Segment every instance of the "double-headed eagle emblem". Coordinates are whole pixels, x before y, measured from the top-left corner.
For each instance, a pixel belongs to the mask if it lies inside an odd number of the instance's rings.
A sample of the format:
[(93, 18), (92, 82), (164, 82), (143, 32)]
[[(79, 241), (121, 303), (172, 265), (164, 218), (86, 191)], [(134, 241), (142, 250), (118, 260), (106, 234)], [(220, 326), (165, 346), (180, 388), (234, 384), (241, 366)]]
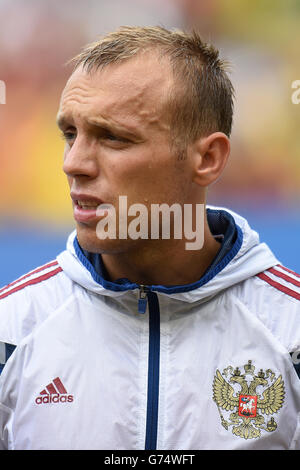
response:
[[(284, 383), (281, 376), (275, 377), (275, 373), (270, 369), (263, 371), (262, 369), (255, 375), (255, 368), (250, 360), (244, 367), (244, 374), (241, 374), (240, 369), (229, 366), (225, 369), (222, 375), (218, 369), (214, 377), (213, 388), (213, 398), (218, 408), (222, 424), (227, 431), (232, 425), (232, 433), (245, 439), (257, 438), (261, 436), (261, 431), (274, 432), (277, 427), (277, 423), (272, 415), (268, 421), (267, 417), (276, 413), (283, 406), (285, 392), (284, 387)], [(226, 421), (221, 411), (231, 412)], [(230, 377), (227, 382), (223, 376), (227, 378), (228, 374)], [(263, 415), (266, 415), (266, 422)], [(256, 390), (260, 385), (260, 390)], [(236, 390), (239, 385), (240, 389)]]

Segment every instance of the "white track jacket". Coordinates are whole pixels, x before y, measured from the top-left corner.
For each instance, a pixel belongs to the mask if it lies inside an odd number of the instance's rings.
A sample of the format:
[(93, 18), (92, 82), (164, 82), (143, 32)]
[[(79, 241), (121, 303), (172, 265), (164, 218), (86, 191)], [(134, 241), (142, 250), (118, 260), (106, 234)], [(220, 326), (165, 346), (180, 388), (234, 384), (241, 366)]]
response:
[(210, 209), (232, 219), (236, 225), (237, 237), (231, 249), (219, 263), (196, 283), (182, 286), (140, 286), (124, 279), (119, 282), (108, 282), (98, 274), (79, 246), (75, 232), (70, 235), (66, 249), (53, 261), (32, 271), (0, 290), (0, 362), (4, 365), (0, 380), (0, 448), (13, 450), (102, 449), (126, 450), (267, 449), (300, 449), (300, 382), (295, 368), (300, 348), (300, 277), (281, 264), (243, 218), (227, 210)]

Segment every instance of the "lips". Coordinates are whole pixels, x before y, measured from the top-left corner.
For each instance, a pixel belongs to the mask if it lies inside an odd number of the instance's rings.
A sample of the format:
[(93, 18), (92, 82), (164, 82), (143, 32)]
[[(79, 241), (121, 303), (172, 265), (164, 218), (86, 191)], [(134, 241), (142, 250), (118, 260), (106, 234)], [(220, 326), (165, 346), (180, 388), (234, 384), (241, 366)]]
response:
[(91, 201), (77, 200), (76, 203), (81, 209), (88, 210), (93, 210), (97, 209), (97, 208), (99, 204), (94, 201)]
[(84, 194), (75, 193), (71, 193), (71, 197), (73, 201), (74, 217), (77, 222), (86, 223), (91, 222), (100, 216), (99, 211), (97, 214), (97, 209), (99, 205), (103, 204), (103, 201), (90, 195)]

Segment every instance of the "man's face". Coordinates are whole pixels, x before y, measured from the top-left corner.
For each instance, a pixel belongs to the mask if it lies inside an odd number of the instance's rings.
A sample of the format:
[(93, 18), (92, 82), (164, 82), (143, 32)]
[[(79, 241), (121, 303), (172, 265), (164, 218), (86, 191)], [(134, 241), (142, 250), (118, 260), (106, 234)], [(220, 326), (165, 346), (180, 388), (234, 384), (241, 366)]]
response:
[(145, 54), (118, 64), (109, 65), (102, 69), (91, 73), (78, 69), (71, 76), (63, 92), (58, 115), (58, 123), (65, 136), (64, 169), (70, 186), (79, 243), (83, 248), (93, 252), (117, 253), (131, 248), (148, 240), (100, 240), (96, 233), (96, 226), (100, 219), (95, 208), (102, 203), (111, 204), (115, 207), (118, 219), (119, 196), (127, 196), (127, 206), (138, 203), (143, 204), (150, 209), (152, 203), (182, 204), (188, 202), (191, 177), (191, 171), (187, 162), (178, 159), (170, 147), (170, 118), (167, 108), (168, 97), (173, 83), (170, 65), (166, 60), (160, 62), (155, 54)]

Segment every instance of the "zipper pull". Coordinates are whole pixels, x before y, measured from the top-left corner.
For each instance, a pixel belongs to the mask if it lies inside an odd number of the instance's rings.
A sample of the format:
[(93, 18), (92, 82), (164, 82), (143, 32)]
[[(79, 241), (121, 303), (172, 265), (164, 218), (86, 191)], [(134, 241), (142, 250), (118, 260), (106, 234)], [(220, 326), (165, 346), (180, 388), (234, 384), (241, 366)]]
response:
[(138, 313), (144, 314), (146, 311), (148, 298), (147, 300), (147, 293), (148, 289), (146, 286), (142, 285), (141, 284), (139, 288), (138, 307)]

